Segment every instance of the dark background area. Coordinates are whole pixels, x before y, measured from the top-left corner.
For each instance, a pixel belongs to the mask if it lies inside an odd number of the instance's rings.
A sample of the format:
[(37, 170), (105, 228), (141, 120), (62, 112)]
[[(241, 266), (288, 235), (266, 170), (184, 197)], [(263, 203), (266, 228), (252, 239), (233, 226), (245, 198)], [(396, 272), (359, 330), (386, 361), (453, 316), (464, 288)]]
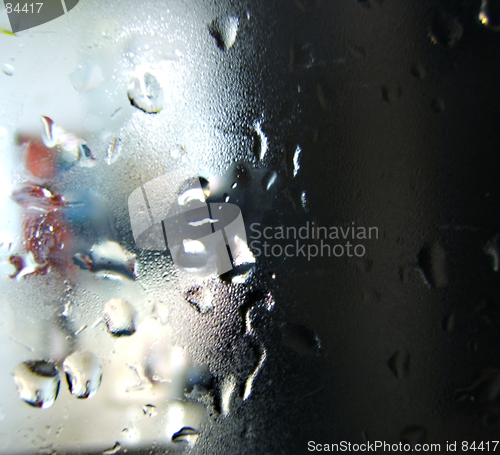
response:
[[(278, 316), (265, 327), (271, 350), (254, 398), (234, 418), (253, 428), (253, 435), (224, 435), (226, 447), (245, 453), (306, 453), (309, 439), (322, 443), (375, 441), (406, 442), (489, 441), (500, 435), (499, 277), (483, 247), (499, 232), (499, 213), (500, 35), (479, 22), (480, 1), (291, 1), (261, 2), (254, 17), (252, 34), (255, 49), (249, 71), (255, 72), (249, 94), (264, 100), (270, 120), (266, 125), (272, 140), (282, 144), (276, 162), (293, 153), (297, 143), (302, 147), (300, 171), (295, 179), (284, 173), (289, 182), (262, 224), (302, 226), (309, 220), (324, 226), (340, 226), (354, 221), (358, 225), (379, 227), (380, 239), (363, 242), (368, 250), (364, 260), (323, 258), (309, 261), (298, 258), (271, 261), (261, 270), (263, 283), (270, 269), (277, 274), (271, 282)], [(292, 322), (315, 332), (321, 341), (321, 352), (304, 353), (283, 344), (283, 325)], [(308, 212), (303, 211), (299, 198), (303, 191), (307, 194)]]

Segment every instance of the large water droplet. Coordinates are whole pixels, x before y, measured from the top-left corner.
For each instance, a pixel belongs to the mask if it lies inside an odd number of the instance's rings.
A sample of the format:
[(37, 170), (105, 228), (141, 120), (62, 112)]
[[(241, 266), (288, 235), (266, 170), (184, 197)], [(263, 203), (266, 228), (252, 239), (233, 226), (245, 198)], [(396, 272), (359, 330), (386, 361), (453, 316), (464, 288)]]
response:
[(128, 96), (131, 104), (147, 113), (157, 113), (161, 111), (164, 105), (164, 97), (163, 90), (155, 76), (147, 72), (141, 77), (132, 79), (132, 80), (128, 88)]
[(88, 351), (77, 351), (66, 358), (63, 364), (63, 369), (66, 374), (69, 389), (72, 395), (81, 399), (85, 399), (93, 397), (99, 388), (102, 378), (102, 368), (98, 358), (92, 353)]
[(172, 435), (172, 442), (179, 444), (185, 444), (191, 447), (195, 445), (200, 433), (196, 430), (192, 428), (188, 427), (183, 427), (182, 429)]
[(226, 51), (230, 49), (235, 43), (238, 30), (239, 21), (237, 16), (222, 16), (217, 18), (213, 20), (209, 27), (210, 34), (216, 39), (218, 45), (221, 49)]
[(137, 263), (137, 257), (132, 253), (124, 248), (119, 243), (112, 241), (107, 240), (96, 243), (92, 246), (89, 253), (77, 253), (72, 260), (84, 270), (88, 270), (103, 278), (120, 279), (135, 279)]
[(54, 402), (58, 395), (60, 383), (60, 376), (55, 364), (44, 360), (38, 360), (34, 361), (27, 361), (20, 364), (15, 367), (13, 373), (19, 396), (22, 400), (32, 406), (43, 409), (50, 407)]
[(108, 331), (110, 334), (117, 337), (122, 336), (130, 336), (135, 333), (135, 317), (136, 313), (134, 307), (123, 298), (112, 298), (105, 304), (103, 314), (105, 320), (107, 325)]
[(496, 0), (483, 0), (481, 6), (479, 17), (480, 22), (485, 26), (495, 31), (500, 31), (500, 1)]

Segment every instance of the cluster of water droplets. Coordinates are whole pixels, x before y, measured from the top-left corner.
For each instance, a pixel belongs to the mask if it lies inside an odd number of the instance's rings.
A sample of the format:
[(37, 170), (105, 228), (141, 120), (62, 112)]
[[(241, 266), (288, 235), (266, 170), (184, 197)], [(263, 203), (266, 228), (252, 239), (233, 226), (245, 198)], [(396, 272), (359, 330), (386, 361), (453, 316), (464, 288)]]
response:
[[(13, 377), (20, 398), (31, 406), (42, 409), (46, 409), (53, 405), (59, 393), (60, 383), (60, 373), (56, 363), (44, 360), (33, 360), (21, 363), (14, 368)], [(86, 399), (93, 397), (98, 390), (102, 379), (102, 368), (98, 358), (92, 353), (88, 351), (77, 351), (68, 356), (61, 365), (66, 377), (69, 390), (75, 398)]]

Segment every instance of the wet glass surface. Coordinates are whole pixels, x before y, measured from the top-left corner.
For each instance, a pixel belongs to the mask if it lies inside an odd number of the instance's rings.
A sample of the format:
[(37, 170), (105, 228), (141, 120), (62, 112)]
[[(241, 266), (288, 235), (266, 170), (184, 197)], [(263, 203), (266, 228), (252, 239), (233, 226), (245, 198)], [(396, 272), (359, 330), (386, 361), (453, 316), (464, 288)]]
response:
[(484, 443), (498, 439), (500, 420), (499, 250), (500, 168), (496, 145), (500, 142), (500, 6), (497, 0), (399, 2), (388, 0), (175, 1), (107, 2), (80, 0), (51, 22), (12, 35), (5, 5), (0, 5), (0, 214), (0, 454), (99, 453), (297, 454), (337, 443), (440, 444), (444, 453), (447, 441)]

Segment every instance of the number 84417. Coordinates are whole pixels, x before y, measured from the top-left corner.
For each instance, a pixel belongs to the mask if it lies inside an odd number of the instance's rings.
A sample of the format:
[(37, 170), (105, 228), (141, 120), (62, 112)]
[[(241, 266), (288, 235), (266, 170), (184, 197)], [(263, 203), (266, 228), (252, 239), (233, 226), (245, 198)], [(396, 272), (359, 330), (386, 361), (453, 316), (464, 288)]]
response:
[(11, 3), (7, 3), (6, 6), (6, 10), (8, 14), (15, 12), (20, 13), (39, 13), (43, 5), (43, 3), (34, 3), (28, 4), (26, 3), (21, 9), (21, 4), (15, 4), (15, 6)]

